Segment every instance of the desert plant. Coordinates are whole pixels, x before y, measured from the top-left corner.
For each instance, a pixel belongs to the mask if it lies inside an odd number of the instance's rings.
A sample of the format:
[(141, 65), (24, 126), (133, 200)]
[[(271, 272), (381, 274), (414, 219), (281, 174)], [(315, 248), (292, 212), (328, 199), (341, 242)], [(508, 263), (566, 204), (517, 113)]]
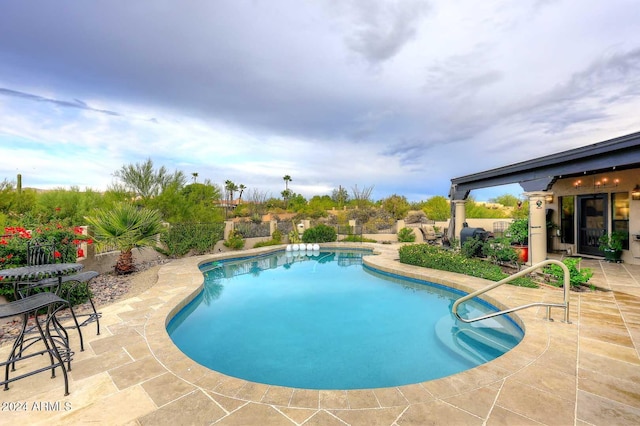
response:
[(98, 210), (94, 216), (89, 216), (85, 218), (93, 231), (97, 247), (113, 246), (121, 251), (115, 266), (115, 272), (119, 274), (132, 273), (135, 269), (132, 252), (133, 248), (155, 247), (158, 234), (162, 233), (164, 229), (158, 211), (139, 207), (126, 203), (118, 203), (109, 209)]
[(412, 229), (406, 227), (399, 230), (397, 235), (399, 243), (400, 242), (415, 242), (416, 236)]
[(191, 251), (195, 254), (202, 254), (212, 250), (217, 242), (223, 239), (224, 231), (224, 224), (220, 223), (180, 223), (176, 224), (172, 224), (167, 231), (161, 235), (160, 240), (163, 246), (157, 250), (170, 257), (183, 256)]

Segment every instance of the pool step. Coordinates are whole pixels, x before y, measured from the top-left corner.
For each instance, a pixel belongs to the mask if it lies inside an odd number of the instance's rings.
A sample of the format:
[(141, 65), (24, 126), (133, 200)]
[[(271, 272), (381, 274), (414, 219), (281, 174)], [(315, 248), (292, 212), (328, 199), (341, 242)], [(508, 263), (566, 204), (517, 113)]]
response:
[(516, 327), (510, 324), (504, 324), (494, 319), (490, 319), (469, 324), (458, 321), (451, 315), (445, 315), (436, 324), (435, 331), (438, 341), (455, 354), (476, 365), (490, 361), (503, 354), (518, 344), (522, 337)]

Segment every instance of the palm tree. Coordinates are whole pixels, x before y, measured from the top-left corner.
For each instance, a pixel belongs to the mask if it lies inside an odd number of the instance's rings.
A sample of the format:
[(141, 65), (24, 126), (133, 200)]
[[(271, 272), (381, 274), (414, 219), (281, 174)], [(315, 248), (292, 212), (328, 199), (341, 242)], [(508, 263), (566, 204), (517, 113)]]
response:
[(133, 272), (135, 268), (133, 261), (132, 249), (147, 247), (156, 245), (156, 236), (164, 230), (159, 212), (155, 210), (140, 208), (128, 203), (117, 203), (110, 209), (98, 210), (94, 216), (86, 217), (87, 223), (92, 227), (97, 248), (100, 249), (106, 246), (112, 246), (121, 251), (115, 266), (115, 272), (119, 274), (125, 274)]
[(192, 172), (192, 174), (193, 182), (196, 183), (198, 175), (198, 172)]
[(246, 188), (247, 187), (243, 184), (241, 184), (238, 186), (239, 192), (240, 190), (239, 197), (239, 201), (241, 201), (243, 192)]
[(292, 179), (290, 175), (285, 175), (283, 178), (285, 182), (285, 190), (288, 190), (288, 183), (292, 181)]

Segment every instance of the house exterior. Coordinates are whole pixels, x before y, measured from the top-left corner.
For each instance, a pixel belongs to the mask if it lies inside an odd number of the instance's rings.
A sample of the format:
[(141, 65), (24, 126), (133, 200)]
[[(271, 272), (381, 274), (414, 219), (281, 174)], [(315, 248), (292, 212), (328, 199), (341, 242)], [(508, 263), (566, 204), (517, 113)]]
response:
[(620, 232), (624, 234), (622, 261), (632, 264), (640, 264), (640, 132), (499, 168), (451, 179), (450, 197), (452, 204), (452, 219), (449, 235), (459, 237), (465, 218), (464, 204), (470, 192), (476, 189), (519, 182), (529, 200), (529, 264), (535, 264), (546, 259), (548, 252), (555, 251), (573, 255), (601, 257), (605, 253), (599, 249), (599, 240), (602, 235)]

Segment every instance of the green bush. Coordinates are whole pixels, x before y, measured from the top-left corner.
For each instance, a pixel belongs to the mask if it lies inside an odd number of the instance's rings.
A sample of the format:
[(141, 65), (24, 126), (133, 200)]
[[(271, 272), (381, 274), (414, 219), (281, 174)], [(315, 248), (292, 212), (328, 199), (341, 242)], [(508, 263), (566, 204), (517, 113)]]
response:
[[(400, 262), (402, 263), (463, 274), (486, 279), (493, 281), (499, 281), (509, 276), (501, 270), (499, 266), (478, 259), (468, 258), (452, 250), (445, 250), (438, 247), (427, 244), (417, 244), (402, 246), (399, 251)], [(509, 284), (526, 287), (538, 287), (531, 279), (522, 277), (510, 282)]]
[(484, 245), (482, 249), (484, 254), (495, 263), (515, 263), (518, 258), (518, 254), (514, 248), (510, 244), (509, 240), (505, 237), (488, 240)]
[(399, 230), (397, 235), (399, 243), (400, 242), (415, 242), (416, 236), (412, 229), (406, 227)]
[(275, 230), (272, 235), (272, 237), (270, 240), (257, 242), (254, 246), (254, 248), (256, 248), (268, 246), (278, 245), (282, 244), (282, 234), (279, 230)]
[(245, 244), (245, 241), (240, 234), (234, 231), (232, 232), (231, 232), (228, 239), (223, 243), (225, 247), (227, 247), (233, 250), (239, 250), (243, 248)]
[(505, 232), (505, 235), (509, 238), (511, 242), (521, 245), (526, 244), (528, 240), (529, 226), (528, 219), (515, 219), (509, 226)]
[[(581, 258), (567, 258), (562, 261), (569, 269), (570, 277), (570, 285), (573, 287), (578, 287), (584, 284), (586, 284), (593, 275), (593, 271), (589, 268), (584, 268), (578, 269)], [(543, 271), (554, 277), (555, 281), (551, 282), (551, 284), (559, 287), (562, 287), (564, 283), (564, 272), (560, 266), (552, 264), (545, 267)]]
[(316, 243), (333, 242), (337, 240), (337, 235), (336, 230), (332, 227), (324, 224), (320, 224), (304, 231), (302, 238), (302, 242), (307, 243)]
[(187, 254), (192, 250), (196, 254), (202, 254), (212, 251), (216, 243), (224, 238), (224, 223), (180, 223), (171, 225), (167, 232), (161, 234), (160, 240), (166, 249), (160, 251), (167, 255), (172, 257), (183, 256)]
[(365, 238), (360, 235), (349, 234), (341, 240), (339, 241), (344, 242), (354, 242), (358, 243), (367, 242), (375, 243), (377, 242), (375, 239)]
[(461, 247), (460, 253), (467, 258), (480, 257), (483, 253), (485, 243), (482, 239), (478, 237), (468, 238)]

